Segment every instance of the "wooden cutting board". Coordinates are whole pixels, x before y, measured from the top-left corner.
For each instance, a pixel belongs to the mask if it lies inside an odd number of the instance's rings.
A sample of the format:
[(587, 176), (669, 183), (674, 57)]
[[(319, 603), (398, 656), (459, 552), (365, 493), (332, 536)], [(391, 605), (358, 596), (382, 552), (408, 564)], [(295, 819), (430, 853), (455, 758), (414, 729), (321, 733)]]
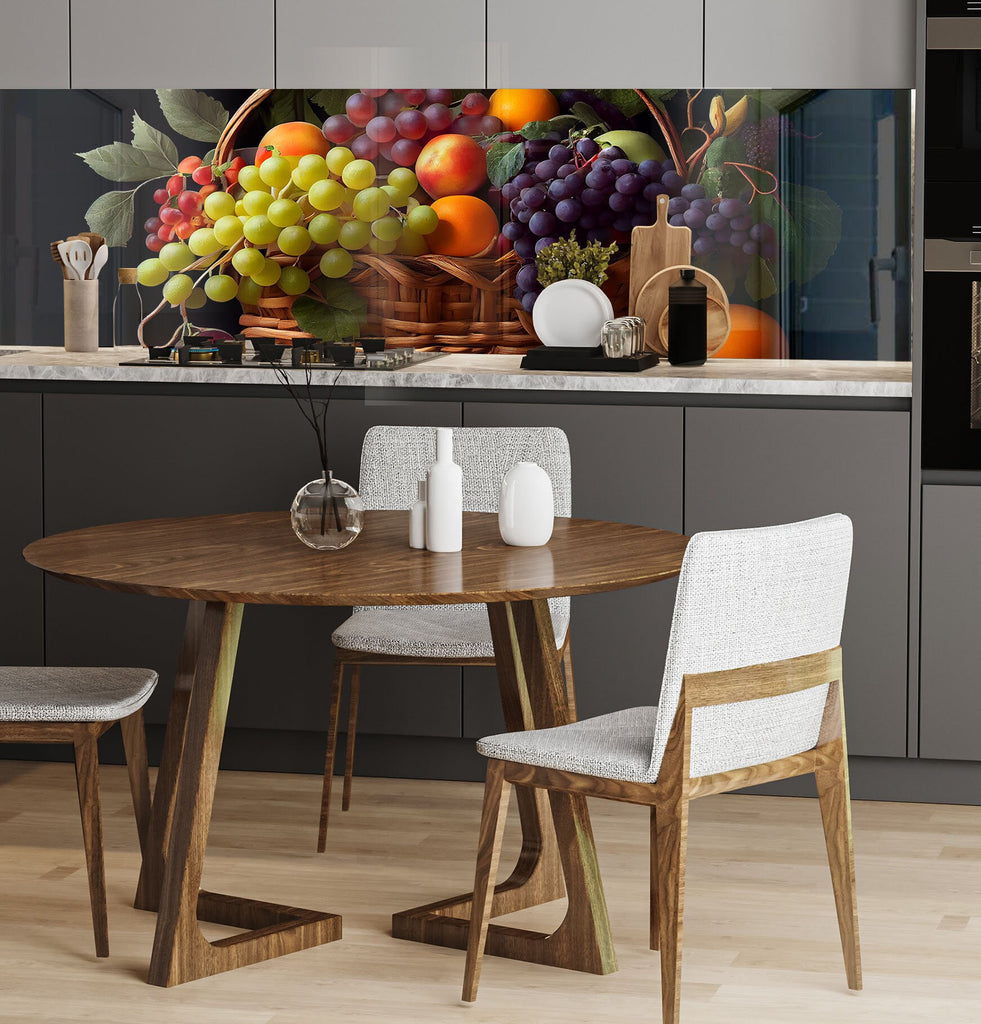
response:
[[(644, 286), (637, 297), (636, 314), (646, 320), (645, 347), (663, 356), (667, 356), (669, 287), (680, 280), (680, 271), (684, 265), (679, 265), (666, 268), (653, 276)], [(695, 279), (707, 288), (707, 355), (710, 356), (724, 344), (730, 332), (731, 320), (727, 295), (718, 279), (700, 268), (695, 268)]]
[(667, 211), (669, 196), (659, 195), (656, 202), (656, 222), (651, 226), (634, 227), (631, 234), (629, 298), (629, 315), (635, 315), (637, 297), (650, 278), (660, 271), (668, 267), (691, 264), (691, 230), (687, 227), (674, 227), (669, 225)]

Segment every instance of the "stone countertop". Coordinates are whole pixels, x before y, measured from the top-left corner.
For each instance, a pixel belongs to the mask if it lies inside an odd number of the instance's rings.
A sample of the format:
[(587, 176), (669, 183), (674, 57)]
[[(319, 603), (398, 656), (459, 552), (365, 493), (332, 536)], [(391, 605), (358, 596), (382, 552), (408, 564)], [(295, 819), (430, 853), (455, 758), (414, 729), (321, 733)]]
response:
[[(398, 388), (446, 388), (512, 391), (557, 391), (635, 394), (686, 394), (817, 396), (863, 398), (910, 398), (912, 393), (910, 362), (819, 360), (739, 360), (711, 359), (701, 367), (673, 367), (666, 362), (640, 373), (568, 371), (543, 372), (520, 369), (521, 356), (447, 354), (396, 370), (334, 369), (314, 370), (314, 382), (345, 387)], [(4, 380), (113, 383), (274, 385), (278, 383), (268, 367), (148, 366), (122, 366), (118, 363), (143, 357), (141, 347), (107, 348), (91, 354), (69, 353), (55, 346), (0, 347), (0, 389)], [(303, 371), (291, 371), (298, 382), (303, 380)]]

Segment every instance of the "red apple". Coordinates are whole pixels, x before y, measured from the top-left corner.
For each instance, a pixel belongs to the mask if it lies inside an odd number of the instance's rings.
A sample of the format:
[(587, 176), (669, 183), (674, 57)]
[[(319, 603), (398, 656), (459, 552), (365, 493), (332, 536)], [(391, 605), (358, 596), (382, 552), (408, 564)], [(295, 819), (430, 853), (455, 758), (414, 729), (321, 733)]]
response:
[(472, 194), (478, 191), (486, 181), (486, 156), (481, 147), (469, 136), (454, 134), (445, 134), (436, 137), (426, 144), (416, 162), (415, 171), (421, 186), (434, 199), (452, 195)]

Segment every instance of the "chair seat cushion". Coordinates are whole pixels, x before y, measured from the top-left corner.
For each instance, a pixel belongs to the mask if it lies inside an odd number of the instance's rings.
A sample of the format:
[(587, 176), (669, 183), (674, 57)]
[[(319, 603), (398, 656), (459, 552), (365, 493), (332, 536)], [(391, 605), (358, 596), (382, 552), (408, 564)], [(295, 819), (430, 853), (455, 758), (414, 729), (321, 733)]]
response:
[(143, 668), (69, 667), (4, 667), (0, 668), (0, 722), (89, 722), (114, 721), (128, 716), (141, 708), (152, 694), (158, 679), (156, 671)]
[(553, 728), (507, 733), (485, 737), (477, 742), (478, 752), (487, 757), (610, 779), (640, 782), (650, 782), (651, 757), (657, 714), (657, 706), (632, 708)]
[[(333, 632), (332, 641), (336, 647), (347, 650), (400, 657), (460, 659), (492, 658), (494, 654), (486, 605), (481, 604), (460, 604), (435, 606), (383, 606), (356, 608), (353, 614)], [(568, 630), (570, 617), (570, 598), (558, 598), (549, 601), (557, 647), (561, 646)]]

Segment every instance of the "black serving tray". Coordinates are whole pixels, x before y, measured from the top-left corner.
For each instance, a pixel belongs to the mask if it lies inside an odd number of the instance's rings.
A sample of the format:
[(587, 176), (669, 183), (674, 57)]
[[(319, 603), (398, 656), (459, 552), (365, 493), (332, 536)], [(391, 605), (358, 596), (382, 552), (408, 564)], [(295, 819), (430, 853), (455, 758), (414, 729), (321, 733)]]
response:
[(659, 361), (658, 355), (652, 351), (633, 356), (610, 358), (603, 355), (601, 345), (594, 348), (544, 346), (530, 350), (524, 357), (520, 365), (524, 369), (547, 370), (571, 370), (637, 372), (657, 365)]

